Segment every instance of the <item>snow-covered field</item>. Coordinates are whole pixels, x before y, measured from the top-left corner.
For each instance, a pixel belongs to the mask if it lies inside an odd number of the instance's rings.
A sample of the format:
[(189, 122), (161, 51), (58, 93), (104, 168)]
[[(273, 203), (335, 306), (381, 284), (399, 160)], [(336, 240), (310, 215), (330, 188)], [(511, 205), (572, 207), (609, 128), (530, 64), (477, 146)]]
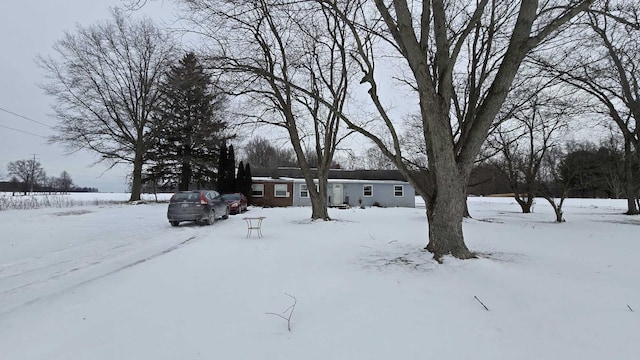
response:
[[(61, 195), (59, 194), (44, 194), (40, 193), (24, 195), (18, 194), (14, 196), (11, 192), (0, 192), (0, 211), (10, 209), (32, 209), (46, 207), (63, 208), (88, 205), (104, 205), (122, 202), (126, 202), (130, 199), (130, 194), (120, 193), (74, 193)], [(142, 201), (167, 201), (172, 194), (168, 193), (162, 194), (144, 194), (140, 197)]]
[[(173, 229), (165, 219), (166, 204), (115, 204), (0, 211), (0, 360), (35, 359), (407, 359), (640, 359), (640, 218), (623, 216), (625, 202), (614, 200), (567, 200), (566, 223), (556, 225), (550, 207), (539, 200), (534, 214), (521, 214), (512, 199), (470, 198), (469, 205), (473, 219), (464, 222), (467, 245), (482, 256), (476, 260), (461, 261), (448, 257), (441, 266), (420, 250), (426, 243), (425, 208), (379, 208), (331, 210), (332, 222), (310, 222), (310, 208), (255, 209), (209, 226), (184, 225)], [(243, 216), (266, 216), (262, 239), (247, 238)], [(287, 331), (287, 321), (269, 312), (289, 317), (292, 297), (297, 300), (290, 318), (291, 331)]]

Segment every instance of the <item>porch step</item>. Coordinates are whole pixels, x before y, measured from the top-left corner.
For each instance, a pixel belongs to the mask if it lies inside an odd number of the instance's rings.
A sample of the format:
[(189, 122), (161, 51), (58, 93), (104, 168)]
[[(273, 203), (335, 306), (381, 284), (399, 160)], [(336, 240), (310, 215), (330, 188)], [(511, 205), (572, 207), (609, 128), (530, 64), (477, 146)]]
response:
[(349, 209), (350, 207), (350, 205), (346, 204), (341, 204), (339, 205), (332, 205), (328, 207), (332, 208), (345, 209)]

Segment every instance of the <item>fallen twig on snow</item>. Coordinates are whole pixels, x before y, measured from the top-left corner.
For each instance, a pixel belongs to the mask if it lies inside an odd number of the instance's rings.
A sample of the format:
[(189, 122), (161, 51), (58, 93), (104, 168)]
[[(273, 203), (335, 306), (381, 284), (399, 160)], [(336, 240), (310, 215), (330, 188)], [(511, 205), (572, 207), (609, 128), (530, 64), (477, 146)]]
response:
[(489, 310), (485, 304), (476, 296), (473, 297), (476, 299), (488, 312)]
[(632, 308), (631, 309), (630, 305), (627, 304), (627, 306), (631, 312), (634, 312)]
[(293, 299), (294, 303), (281, 313), (283, 314), (273, 313), (268, 312), (264, 314), (273, 315), (279, 317), (287, 321), (288, 331), (291, 332), (291, 319), (297, 303), (297, 299), (293, 296), (287, 293), (284, 294), (286, 295)]

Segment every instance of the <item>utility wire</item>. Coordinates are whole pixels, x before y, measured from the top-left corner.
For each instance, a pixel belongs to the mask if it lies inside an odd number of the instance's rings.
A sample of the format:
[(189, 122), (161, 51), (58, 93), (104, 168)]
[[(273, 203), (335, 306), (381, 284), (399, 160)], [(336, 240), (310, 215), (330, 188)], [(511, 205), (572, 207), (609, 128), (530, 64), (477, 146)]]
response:
[(27, 120), (41, 125), (50, 128), (54, 128), (49, 125), (44, 123), (30, 118), (16, 113), (0, 107), (0, 111), (2, 111), (21, 118)]
[(36, 134), (28, 132), (23, 130), (17, 129), (7, 126), (0, 124), (0, 128), (1, 127), (15, 131), (30, 135), (46, 139), (46, 137), (41, 135)]

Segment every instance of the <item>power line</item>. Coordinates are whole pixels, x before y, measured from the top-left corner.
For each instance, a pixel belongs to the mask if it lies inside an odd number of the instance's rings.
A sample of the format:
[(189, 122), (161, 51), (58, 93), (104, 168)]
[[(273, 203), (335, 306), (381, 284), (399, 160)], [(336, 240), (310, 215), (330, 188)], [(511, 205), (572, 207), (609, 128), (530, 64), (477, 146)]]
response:
[(28, 132), (23, 130), (17, 129), (7, 126), (0, 124), (0, 128), (1, 127), (15, 131), (30, 135), (46, 139), (47, 137), (40, 135)]
[(50, 128), (54, 128), (49, 125), (44, 123), (30, 118), (16, 113), (0, 107), (0, 110), (10, 114), (21, 118), (47, 127)]

